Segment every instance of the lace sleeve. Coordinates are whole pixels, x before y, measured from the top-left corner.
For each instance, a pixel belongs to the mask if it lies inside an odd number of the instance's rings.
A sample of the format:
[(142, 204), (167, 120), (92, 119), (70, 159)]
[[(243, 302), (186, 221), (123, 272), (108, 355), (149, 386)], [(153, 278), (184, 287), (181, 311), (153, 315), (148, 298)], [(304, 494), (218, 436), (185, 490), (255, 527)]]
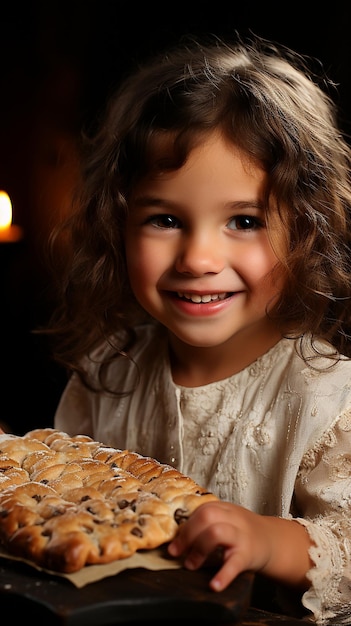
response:
[(319, 624), (350, 624), (351, 606), (351, 425), (351, 408), (341, 416), (333, 426), (303, 458), (297, 479), (295, 493), (296, 503), (300, 516), (297, 521), (305, 526), (314, 544), (310, 550), (310, 555), (315, 565), (308, 574), (312, 587), (303, 595), (303, 605), (314, 614), (315, 621)]

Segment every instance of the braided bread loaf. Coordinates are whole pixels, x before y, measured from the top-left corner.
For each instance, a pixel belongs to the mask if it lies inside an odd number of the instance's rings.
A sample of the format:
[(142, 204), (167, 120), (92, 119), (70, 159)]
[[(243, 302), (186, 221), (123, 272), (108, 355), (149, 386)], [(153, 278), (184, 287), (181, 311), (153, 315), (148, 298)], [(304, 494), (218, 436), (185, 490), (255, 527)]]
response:
[(0, 434), (0, 543), (9, 553), (32, 561), (38, 565), (54, 571), (70, 573), (90, 564), (106, 563), (131, 556), (138, 550), (155, 548), (174, 538), (179, 524), (201, 504), (216, 497), (170, 466), (128, 450), (118, 450), (104, 445), (84, 435), (71, 437), (66, 433), (50, 428), (31, 430), (22, 437), (10, 434)]

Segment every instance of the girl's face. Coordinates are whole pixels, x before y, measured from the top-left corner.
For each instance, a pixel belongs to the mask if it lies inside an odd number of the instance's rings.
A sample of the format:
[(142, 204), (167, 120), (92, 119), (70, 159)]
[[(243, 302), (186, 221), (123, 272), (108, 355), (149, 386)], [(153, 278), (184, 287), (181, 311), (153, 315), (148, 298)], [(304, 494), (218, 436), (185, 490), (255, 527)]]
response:
[(277, 330), (266, 315), (266, 308), (281, 290), (281, 284), (270, 274), (278, 262), (269, 241), (265, 224), (262, 200), (266, 181), (266, 173), (220, 135), (212, 134), (191, 152), (186, 164), (176, 171), (148, 175), (137, 185), (130, 200), (130, 212), (126, 227), (126, 255), (130, 282), (136, 298), (144, 309), (166, 327), (175, 341), (199, 348), (218, 346), (227, 343), (232, 348), (243, 346), (261, 351), (260, 344), (270, 348), (279, 338)]

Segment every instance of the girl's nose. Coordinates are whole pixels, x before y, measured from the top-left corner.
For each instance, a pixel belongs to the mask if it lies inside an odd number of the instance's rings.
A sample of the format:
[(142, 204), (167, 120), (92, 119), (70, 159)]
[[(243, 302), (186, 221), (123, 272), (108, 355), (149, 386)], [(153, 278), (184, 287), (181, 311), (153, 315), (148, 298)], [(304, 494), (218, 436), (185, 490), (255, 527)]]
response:
[(176, 269), (179, 273), (186, 273), (196, 276), (200, 276), (207, 273), (218, 273), (222, 271), (225, 264), (223, 247), (216, 237), (202, 236), (191, 236), (183, 240), (181, 247), (178, 253), (175, 265)]

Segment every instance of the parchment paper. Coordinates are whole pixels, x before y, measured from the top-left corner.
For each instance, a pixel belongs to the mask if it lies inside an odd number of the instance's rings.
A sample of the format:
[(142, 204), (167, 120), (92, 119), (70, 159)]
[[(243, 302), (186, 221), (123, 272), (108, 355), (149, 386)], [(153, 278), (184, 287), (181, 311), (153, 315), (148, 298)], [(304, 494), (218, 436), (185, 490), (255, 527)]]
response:
[(166, 548), (162, 546), (158, 549), (136, 552), (133, 556), (123, 559), (118, 560), (108, 564), (96, 565), (89, 565), (76, 572), (69, 574), (65, 574), (39, 567), (34, 562), (17, 557), (0, 550), (0, 558), (5, 558), (8, 560), (13, 560), (23, 562), (40, 571), (53, 575), (62, 577), (68, 580), (78, 588), (81, 588), (89, 584), (110, 576), (114, 576), (127, 569), (142, 568), (153, 570), (158, 570), (177, 569), (182, 567), (181, 561), (177, 559), (167, 556)]

